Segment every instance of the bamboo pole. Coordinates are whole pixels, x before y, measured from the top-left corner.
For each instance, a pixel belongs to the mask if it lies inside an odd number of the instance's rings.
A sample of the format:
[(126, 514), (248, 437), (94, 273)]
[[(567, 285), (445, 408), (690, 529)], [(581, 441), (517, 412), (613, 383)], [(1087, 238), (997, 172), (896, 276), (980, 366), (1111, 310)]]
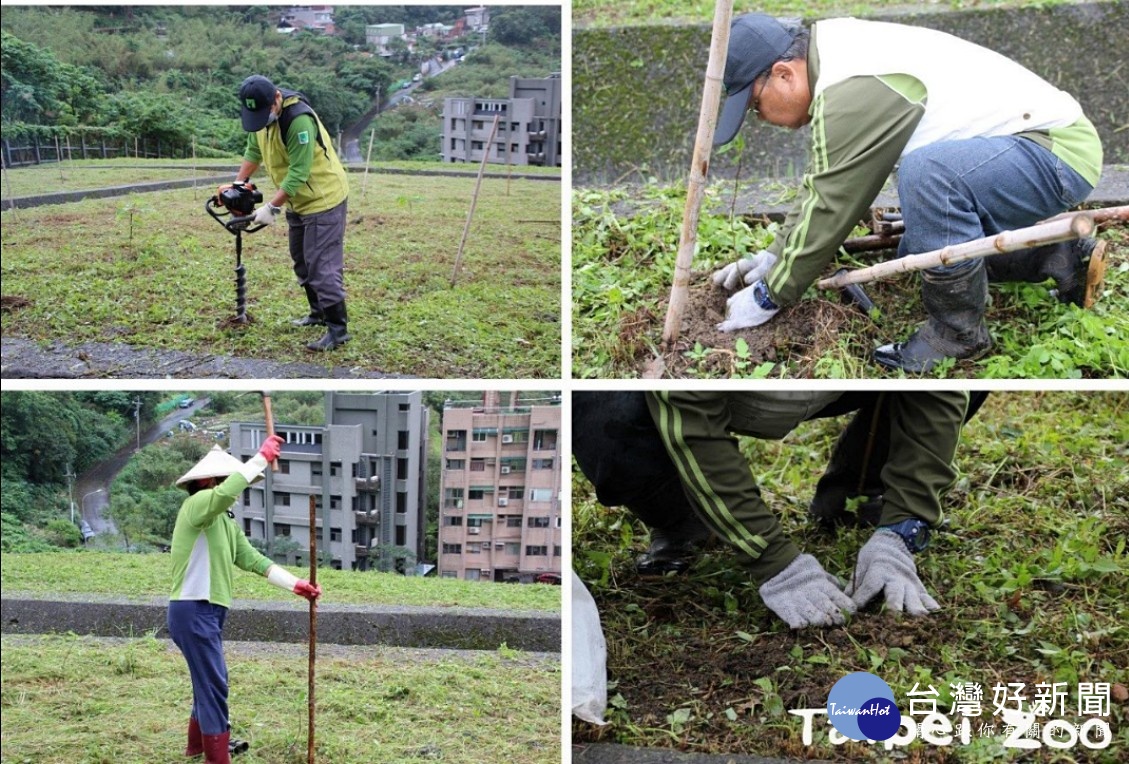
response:
[(664, 349), (669, 350), (678, 338), (687, 299), (690, 279), (690, 269), (697, 240), (697, 231), (717, 119), (730, 31), (733, 0), (720, 0), (716, 3), (710, 51), (700, 109), (699, 118), (682, 224), (680, 242), (662, 339)]
[(370, 139), (366, 155), (365, 164), (365, 170), (362, 185), (362, 192), (361, 196), (363, 200), (367, 192), (367, 181), (369, 173), (371, 158), (375, 134), (375, 129), (374, 127), (370, 133)]
[(451, 286), (455, 285), (461, 264), (461, 260), (477, 202), (483, 177), (489, 157), (489, 153), (499, 124), (499, 115), (495, 115), (489, 139), (485, 145), (483, 157), (477, 178), (475, 188), (463, 233), (459, 246), (451, 278)]
[[(316, 709), (315, 690), (316, 633), (317, 599), (311, 599), (309, 603), (309, 646), (308, 669), (308, 729), (307, 752), (308, 764), (315, 764), (316, 759), (315, 746), (315, 713)], [(317, 587), (317, 550), (316, 497), (310, 494), (309, 501), (310, 541), (310, 572), (309, 579), (311, 586)]]
[(197, 200), (197, 163), (196, 140), (195, 134), (192, 139), (192, 161), (193, 173), (192, 171), (193, 179), (193, 196), (194, 200)]
[(941, 266), (945, 266), (1002, 253), (1088, 236), (1094, 231), (1093, 218), (1083, 213), (1058, 220), (1009, 231), (932, 251), (903, 257), (860, 269), (843, 272), (817, 282), (818, 287), (824, 289), (836, 289), (852, 284), (865, 283), (898, 274)]

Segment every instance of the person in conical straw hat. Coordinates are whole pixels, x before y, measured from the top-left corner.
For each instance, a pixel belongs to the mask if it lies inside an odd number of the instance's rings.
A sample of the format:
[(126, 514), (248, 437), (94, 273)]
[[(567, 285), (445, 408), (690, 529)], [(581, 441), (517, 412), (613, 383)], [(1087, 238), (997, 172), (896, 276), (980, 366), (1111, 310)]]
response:
[(189, 492), (177, 516), (172, 541), (173, 582), (168, 613), (168, 631), (187, 661), (193, 689), (193, 705), (189, 723), (186, 756), (204, 755), (206, 764), (230, 764), (230, 747), (245, 751), (245, 744), (232, 745), (228, 715), (228, 676), (223, 653), (222, 630), (232, 599), (233, 571), (235, 567), (265, 576), (270, 583), (313, 601), (322, 594), (321, 588), (296, 577), (254, 549), (235, 522), (231, 507), (249, 485), (261, 479), (268, 463), (278, 458), (283, 440), (277, 436), (268, 437), (257, 454), (245, 463), (216, 446), (175, 483)]

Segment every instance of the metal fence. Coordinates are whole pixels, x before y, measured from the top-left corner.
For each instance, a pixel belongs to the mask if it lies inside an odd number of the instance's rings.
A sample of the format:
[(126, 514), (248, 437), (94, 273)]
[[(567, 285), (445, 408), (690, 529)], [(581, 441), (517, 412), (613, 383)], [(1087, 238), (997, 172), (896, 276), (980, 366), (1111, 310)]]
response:
[(125, 157), (146, 158), (186, 158), (191, 156), (191, 146), (162, 144), (160, 140), (152, 140), (142, 137), (132, 138), (106, 138), (88, 139), (86, 135), (80, 135), (75, 143), (70, 137), (47, 142), (34, 137), (20, 141), (21, 145), (4, 138), (1, 142), (4, 167), (15, 167), (57, 162), (64, 160)]

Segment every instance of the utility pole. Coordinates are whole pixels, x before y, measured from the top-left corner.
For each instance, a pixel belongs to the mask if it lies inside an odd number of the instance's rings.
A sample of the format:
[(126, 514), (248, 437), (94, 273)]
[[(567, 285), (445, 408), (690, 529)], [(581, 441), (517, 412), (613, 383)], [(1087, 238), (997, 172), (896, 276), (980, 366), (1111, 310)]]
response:
[(68, 462), (65, 476), (68, 481), (68, 491), (70, 502), (70, 515), (72, 526), (75, 522), (74, 482), (76, 476), (73, 472), (72, 466), (70, 462)]
[(133, 402), (136, 430), (136, 450), (139, 451), (141, 446), (140, 441), (140, 419), (139, 414), (141, 405), (141, 401), (139, 397), (135, 397)]

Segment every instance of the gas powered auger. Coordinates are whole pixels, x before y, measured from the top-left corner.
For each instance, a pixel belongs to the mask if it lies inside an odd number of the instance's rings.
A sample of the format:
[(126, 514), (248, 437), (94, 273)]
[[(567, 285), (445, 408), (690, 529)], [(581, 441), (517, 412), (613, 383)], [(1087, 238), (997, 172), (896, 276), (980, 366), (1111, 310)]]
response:
[(235, 274), (236, 296), (236, 314), (231, 323), (237, 325), (247, 325), (252, 320), (246, 311), (246, 288), (245, 269), (242, 263), (242, 234), (256, 232), (267, 226), (262, 224), (254, 225), (254, 207), (263, 201), (263, 194), (251, 182), (223, 187), (205, 202), (205, 211), (236, 237), (236, 259)]

